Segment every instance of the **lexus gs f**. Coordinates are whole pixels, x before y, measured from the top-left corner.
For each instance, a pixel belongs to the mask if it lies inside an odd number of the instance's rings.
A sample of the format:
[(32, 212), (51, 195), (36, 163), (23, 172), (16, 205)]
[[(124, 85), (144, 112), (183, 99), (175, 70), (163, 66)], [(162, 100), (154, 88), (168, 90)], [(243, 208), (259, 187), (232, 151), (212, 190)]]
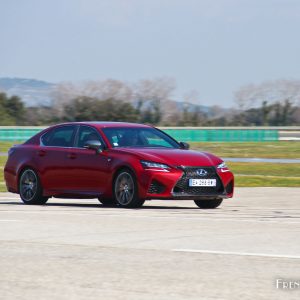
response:
[(232, 197), (234, 188), (234, 176), (221, 158), (209, 153), (189, 150), (189, 144), (178, 142), (162, 131), (154, 127), (139, 124), (115, 122), (75, 122), (56, 125), (48, 128), (37, 134), (21, 145), (15, 145), (10, 150), (4, 173), (7, 189), (13, 193), (18, 193), (25, 204), (45, 204), (50, 197), (63, 198), (97, 198), (104, 206), (139, 207), (147, 200), (157, 199), (168, 200), (193, 200), (199, 208), (216, 208), (222, 203), (223, 199)]

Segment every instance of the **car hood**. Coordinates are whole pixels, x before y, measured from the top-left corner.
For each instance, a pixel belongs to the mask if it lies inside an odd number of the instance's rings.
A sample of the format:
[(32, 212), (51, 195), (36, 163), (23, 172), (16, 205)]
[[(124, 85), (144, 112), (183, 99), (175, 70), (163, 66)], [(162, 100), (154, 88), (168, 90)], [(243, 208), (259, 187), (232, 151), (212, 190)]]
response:
[(173, 166), (208, 166), (217, 165), (223, 161), (220, 158), (215, 156), (212, 154), (204, 152), (200, 152), (191, 150), (177, 149), (151, 148), (127, 148), (122, 148), (114, 149), (119, 152), (135, 155), (139, 157), (140, 159), (163, 163)]

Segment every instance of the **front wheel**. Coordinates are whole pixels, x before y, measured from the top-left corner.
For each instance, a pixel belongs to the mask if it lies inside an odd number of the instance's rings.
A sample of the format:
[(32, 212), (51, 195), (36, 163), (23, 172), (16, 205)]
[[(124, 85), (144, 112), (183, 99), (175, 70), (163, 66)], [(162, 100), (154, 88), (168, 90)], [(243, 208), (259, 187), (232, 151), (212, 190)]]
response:
[(195, 204), (199, 207), (203, 209), (213, 209), (218, 207), (223, 201), (223, 199), (213, 199), (211, 200), (194, 200)]
[(135, 208), (143, 206), (144, 200), (138, 198), (138, 193), (136, 180), (134, 174), (129, 170), (125, 169), (125, 170), (120, 171), (117, 175), (114, 181), (113, 188), (114, 198), (118, 206), (126, 208)]
[(43, 196), (43, 192), (41, 184), (38, 176), (34, 170), (30, 169), (26, 169), (21, 175), (19, 182), (19, 190), (20, 196), (22, 200), (25, 204), (34, 204), (41, 205), (46, 203), (48, 199), (48, 198)]

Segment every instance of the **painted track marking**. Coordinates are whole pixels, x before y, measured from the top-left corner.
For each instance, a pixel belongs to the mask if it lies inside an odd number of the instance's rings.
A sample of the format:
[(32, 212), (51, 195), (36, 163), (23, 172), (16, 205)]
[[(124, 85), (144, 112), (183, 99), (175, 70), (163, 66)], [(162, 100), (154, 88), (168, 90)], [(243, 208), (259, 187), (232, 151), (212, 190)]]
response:
[(277, 254), (259, 253), (241, 252), (221, 251), (206, 250), (192, 249), (174, 249), (171, 251), (177, 252), (196, 253), (206, 254), (227, 255), (247, 256), (263, 257), (278, 258), (298, 259), (300, 259), (300, 256), (294, 255), (285, 255)]

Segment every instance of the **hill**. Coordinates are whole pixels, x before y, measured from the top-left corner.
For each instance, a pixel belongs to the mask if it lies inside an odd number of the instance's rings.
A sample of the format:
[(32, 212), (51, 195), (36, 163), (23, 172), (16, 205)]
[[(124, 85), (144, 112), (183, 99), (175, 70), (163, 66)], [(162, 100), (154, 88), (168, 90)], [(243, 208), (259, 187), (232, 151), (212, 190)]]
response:
[(6, 78), (0, 78), (0, 91), (4, 91), (9, 96), (16, 95), (20, 97), (27, 107), (38, 106), (50, 106), (51, 102), (51, 95), (52, 91), (55, 86), (55, 84), (47, 82), (34, 79), (16, 78), (10, 78), (4, 77)]

